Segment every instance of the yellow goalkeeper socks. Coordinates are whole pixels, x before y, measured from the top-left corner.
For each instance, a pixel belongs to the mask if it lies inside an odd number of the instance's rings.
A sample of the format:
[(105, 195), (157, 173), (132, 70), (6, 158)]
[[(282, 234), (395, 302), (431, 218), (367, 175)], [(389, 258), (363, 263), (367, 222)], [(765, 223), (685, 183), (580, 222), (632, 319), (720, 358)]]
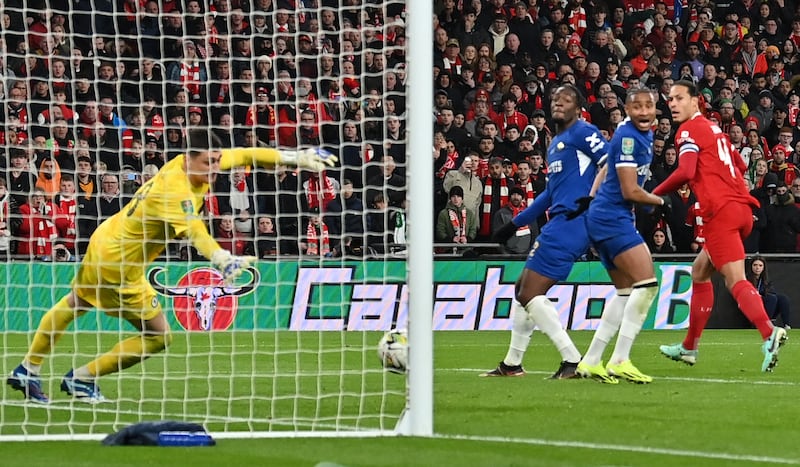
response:
[(164, 350), (171, 341), (171, 333), (159, 335), (140, 335), (126, 339), (118, 343), (108, 352), (100, 356), (75, 372), (76, 378), (87, 370), (89, 375), (97, 377), (113, 373), (124, 369), (134, 365), (155, 354)]
[(80, 313), (75, 312), (68, 304), (68, 296), (64, 296), (43, 316), (41, 320), (23, 364), (27, 369), (35, 374), (40, 373), (41, 368), (44, 358), (50, 354), (52, 348), (60, 338), (64, 331), (69, 325)]

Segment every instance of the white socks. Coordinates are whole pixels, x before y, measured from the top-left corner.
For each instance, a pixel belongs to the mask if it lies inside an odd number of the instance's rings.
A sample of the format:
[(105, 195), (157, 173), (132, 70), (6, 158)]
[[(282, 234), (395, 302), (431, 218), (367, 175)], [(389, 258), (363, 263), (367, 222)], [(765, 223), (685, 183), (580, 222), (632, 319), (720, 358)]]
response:
[(602, 315), (600, 323), (594, 334), (589, 348), (583, 358), (583, 361), (590, 366), (594, 366), (601, 363), (603, 354), (608, 344), (620, 328), (625, 307), (631, 293), (631, 289), (618, 289), (605, 308)]
[(506, 365), (511, 366), (521, 365), (522, 360), (531, 339), (531, 336), (534, 330), (535, 324), (526, 311), (515, 299), (512, 303), (512, 333), (510, 345), (506, 356), (503, 361)]
[(580, 361), (581, 355), (568, 335), (561, 325), (556, 308), (553, 304), (546, 296), (541, 295), (535, 297), (524, 306), (525, 309), (532, 320), (541, 331), (548, 336), (561, 354), (563, 361), (576, 363)]
[(636, 337), (640, 331), (649, 311), (651, 305), (658, 291), (658, 285), (655, 278), (633, 284), (633, 289), (623, 312), (623, 317), (614, 351), (609, 363), (618, 364), (626, 361), (630, 359), (630, 351)]

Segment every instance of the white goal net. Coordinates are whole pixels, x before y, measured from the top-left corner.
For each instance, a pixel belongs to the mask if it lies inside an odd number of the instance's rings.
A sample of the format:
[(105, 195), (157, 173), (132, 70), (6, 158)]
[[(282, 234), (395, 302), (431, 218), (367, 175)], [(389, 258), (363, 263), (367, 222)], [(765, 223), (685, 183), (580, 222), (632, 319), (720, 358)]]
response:
[(107, 400), (91, 405), (62, 392), (62, 378), (139, 331), (109, 310), (93, 310), (75, 319), (40, 365), (41, 386), (50, 404), (33, 403), (7, 383), (0, 392), (0, 439), (95, 439), (139, 421), (174, 420), (197, 422), (221, 436), (292, 436), (301, 433), (393, 433), (407, 405), (407, 377), (383, 371), (375, 350), (383, 331), (408, 326), (407, 224), (406, 214), (408, 191), (406, 33), (407, 9), (404, 1), (328, 0), (4, 0), (0, 73), (3, 110), (0, 149), (5, 154), (0, 190), (0, 240), (0, 268), (4, 282), (0, 300), (3, 382), (27, 356), (42, 317), (66, 294), (97, 225), (136, 200), (135, 192), (165, 164), (189, 150), (186, 133), (197, 126), (221, 138), (224, 147), (323, 148), (339, 156), (338, 165), (319, 174), (284, 166), (269, 168), (249, 166), (218, 174), (200, 212), (218, 243), (235, 255), (253, 255), (260, 259), (231, 286), (187, 240), (175, 239), (145, 271), (172, 330), (172, 342), (163, 353), (95, 381)]

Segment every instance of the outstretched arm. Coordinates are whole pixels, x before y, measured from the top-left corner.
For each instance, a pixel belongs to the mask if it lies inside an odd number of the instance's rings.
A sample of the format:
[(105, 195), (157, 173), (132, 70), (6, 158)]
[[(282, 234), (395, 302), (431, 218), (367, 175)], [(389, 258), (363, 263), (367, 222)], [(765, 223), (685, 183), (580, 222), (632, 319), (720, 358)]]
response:
[(676, 170), (665, 180), (654, 189), (652, 193), (659, 196), (670, 193), (678, 189), (681, 185), (694, 178), (697, 169), (698, 153), (695, 151), (688, 151), (680, 155), (680, 161)]
[(278, 150), (271, 148), (253, 147), (251, 148), (241, 148), (223, 149), (221, 153), (220, 168), (226, 170), (236, 167), (250, 166), (271, 167), (278, 165), (295, 166), (316, 171), (320, 171), (333, 166), (339, 160), (336, 156), (320, 148), (313, 148), (298, 150)]
[(549, 189), (546, 188), (542, 193), (537, 196), (532, 204), (511, 220), (518, 227), (529, 225), (541, 216), (551, 205), (551, 199)]

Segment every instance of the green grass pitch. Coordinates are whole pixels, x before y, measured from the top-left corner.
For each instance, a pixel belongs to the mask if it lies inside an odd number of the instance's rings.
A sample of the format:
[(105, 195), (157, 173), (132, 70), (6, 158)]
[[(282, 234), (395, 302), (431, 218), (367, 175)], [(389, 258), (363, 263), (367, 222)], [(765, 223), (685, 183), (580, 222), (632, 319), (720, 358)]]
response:
[[(558, 367), (559, 356), (544, 335), (536, 333), (524, 363), (528, 375), (517, 378), (479, 378), (477, 373), (494, 367), (506, 352), (508, 332), (437, 332), (435, 336), (434, 438), (384, 437), (380, 438), (220, 440), (214, 448), (107, 448), (95, 442), (0, 443), (1, 458), (28, 466), (259, 465), (282, 466), (313, 466), (322, 461), (351, 466), (721, 466), (800, 465), (800, 402), (800, 349), (790, 337), (774, 374), (760, 373), (760, 339), (755, 330), (711, 331), (704, 334), (698, 364), (692, 368), (659, 355), (657, 345), (682, 340), (683, 331), (644, 331), (632, 351), (635, 364), (655, 378), (653, 384), (608, 386), (586, 380), (551, 381), (545, 378)], [(22, 404), (20, 395), (3, 386), (0, 408), (0, 434), (39, 433), (108, 433), (139, 420), (172, 419), (204, 420), (211, 431), (321, 429), (358, 424), (365, 428), (389, 428), (395, 424), (404, 400), (403, 377), (380, 371), (374, 349), (380, 333), (250, 332), (244, 333), (178, 334), (170, 350), (122, 373), (101, 379), (101, 388), (113, 403), (90, 406), (69, 401), (57, 391), (60, 377), (70, 366), (115, 343), (115, 335), (68, 334), (56, 349), (59, 353), (43, 370), (53, 403), (49, 409)], [(3, 368), (6, 373), (17, 364), (30, 336), (5, 334)], [(580, 350), (587, 348), (592, 332), (571, 332)], [(297, 391), (306, 398), (289, 397)]]

